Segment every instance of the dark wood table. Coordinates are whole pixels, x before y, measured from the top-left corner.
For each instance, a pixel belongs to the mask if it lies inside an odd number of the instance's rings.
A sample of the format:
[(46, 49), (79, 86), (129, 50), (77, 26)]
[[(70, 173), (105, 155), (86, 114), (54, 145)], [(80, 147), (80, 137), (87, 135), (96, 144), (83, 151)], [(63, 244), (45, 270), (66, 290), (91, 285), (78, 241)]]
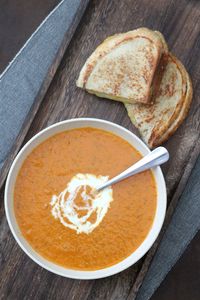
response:
[[(19, 249), (10, 232), (4, 216), (3, 195), (3, 188), (0, 194), (0, 229), (0, 262), (2, 265), (3, 274), (2, 278), (0, 268), (0, 299), (73, 299), (106, 299), (110, 299), (111, 294), (113, 299), (126, 299), (121, 295), (128, 295), (128, 290), (135, 275), (130, 276), (131, 269), (125, 271), (121, 277), (97, 281), (92, 288), (90, 282), (79, 282), (75, 284), (73, 280), (67, 280), (63, 278), (58, 278), (37, 266)], [(0, 72), (2, 71), (42, 20), (52, 9), (59, 1), (55, 0), (42, 1), (36, 0), (2, 0), (0, 3)], [(200, 299), (200, 232), (188, 247), (181, 259), (178, 262), (152, 298), (154, 300), (189, 300), (187, 299), (195, 300)], [(62, 104), (62, 100), (56, 109), (56, 103), (50, 103), (58, 96), (57, 91), (57, 87), (63, 88), (63, 83), (59, 81), (68, 79), (63, 73), (70, 64), (67, 58), (70, 53), (66, 53), (56, 78), (52, 87), (51, 86), (33, 123), (26, 138), (26, 141), (41, 128), (47, 124), (47, 119), (41, 120), (47, 110), (56, 110), (57, 115), (48, 114), (48, 118), (52, 116), (53, 121), (61, 119), (58, 108)], [(198, 1), (180, 1), (180, 7), (176, 17), (183, 19), (174, 35), (173, 32), (173, 24), (169, 23), (168, 38), (171, 34), (173, 38), (169, 40), (170, 45), (175, 44), (181, 28), (188, 16), (195, 8), (200, 11), (200, 6), (196, 6)], [(91, 28), (90, 20), (92, 12), (96, 14), (93, 18), (98, 18), (98, 9), (103, 9), (104, 2), (107, 9), (111, 11), (117, 8), (108, 4), (108, 0), (98, 4), (95, 0), (84, 17), (86, 25), (75, 34), (79, 37), (87, 33), (87, 26)], [(173, 8), (179, 1), (167, 1), (165, 18), (171, 19), (174, 12)], [(159, 1), (155, 17), (151, 14), (149, 18), (160, 18), (159, 13), (164, 5), (164, 1)], [(116, 285), (121, 285), (122, 292), (113, 296), (112, 292), (116, 287)], [(95, 41), (96, 45), (104, 36), (104, 27), (99, 29), (100, 36)], [(75, 40), (72, 44), (71, 60), (76, 56), (72, 51), (79, 46)], [(102, 22), (108, 26), (111, 21), (105, 18), (107, 11), (105, 14), (101, 14)], [(177, 46), (177, 51), (180, 56), (180, 50), (186, 48), (187, 53), (187, 43), (182, 47)], [(100, 295), (98, 291), (103, 283), (105, 289)], [(138, 21), (138, 26), (144, 25), (141, 17)], [(116, 110), (119, 114), (123, 108), (119, 105)], [(81, 110), (80, 113), (74, 112), (75, 117), (82, 116)], [(129, 4), (131, 10), (131, 1), (125, 1), (128, 9)], [(188, 26), (192, 25), (192, 16), (188, 21)], [(87, 116), (92, 116), (92, 110), (88, 110)], [(167, 21), (163, 18), (160, 22), (160, 26)], [(123, 12), (124, 6), (119, 0), (119, 4)], [(157, 1), (149, 1), (151, 5), (156, 5)], [(88, 35), (88, 46), (92, 38)], [(127, 19), (122, 17), (121, 23)], [(129, 123), (124, 126), (130, 127)], [(82, 63), (85, 60), (80, 58)], [(144, 11), (144, 15), (149, 13)], [(149, 20), (150, 25), (153, 20)], [(110, 103), (110, 107), (115, 104)], [(105, 290), (109, 285), (109, 290)], [(127, 120), (119, 123), (128, 122)]]

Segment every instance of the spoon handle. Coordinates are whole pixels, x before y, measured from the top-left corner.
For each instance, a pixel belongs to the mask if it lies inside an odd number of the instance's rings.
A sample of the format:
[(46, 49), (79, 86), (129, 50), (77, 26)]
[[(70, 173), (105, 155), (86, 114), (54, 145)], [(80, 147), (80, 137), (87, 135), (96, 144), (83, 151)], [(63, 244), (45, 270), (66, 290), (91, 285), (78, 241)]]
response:
[(99, 191), (124, 179), (136, 174), (144, 171), (151, 168), (162, 164), (169, 160), (169, 154), (166, 148), (162, 147), (158, 147), (133, 165), (118, 175), (97, 188), (98, 192)]

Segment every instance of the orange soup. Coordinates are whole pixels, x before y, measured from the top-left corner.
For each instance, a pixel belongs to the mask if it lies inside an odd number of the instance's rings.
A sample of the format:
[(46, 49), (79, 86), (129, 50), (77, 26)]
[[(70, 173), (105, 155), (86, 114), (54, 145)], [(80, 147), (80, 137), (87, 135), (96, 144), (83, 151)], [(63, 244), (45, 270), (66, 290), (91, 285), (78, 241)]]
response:
[(92, 128), (83, 128), (62, 132), (49, 138), (34, 149), (25, 160), (20, 170), (16, 181), (14, 195), (14, 206), (16, 218), (22, 234), (32, 247), (36, 251), (42, 256), (52, 262), (67, 268), (83, 270), (96, 270), (111, 266), (123, 260), (136, 250), (144, 240), (152, 225), (155, 214), (157, 201), (157, 194), (155, 180), (151, 171), (147, 171), (129, 178), (100, 192), (95, 192), (95, 187), (121, 172), (141, 158), (141, 154), (127, 142), (121, 138), (105, 131)]

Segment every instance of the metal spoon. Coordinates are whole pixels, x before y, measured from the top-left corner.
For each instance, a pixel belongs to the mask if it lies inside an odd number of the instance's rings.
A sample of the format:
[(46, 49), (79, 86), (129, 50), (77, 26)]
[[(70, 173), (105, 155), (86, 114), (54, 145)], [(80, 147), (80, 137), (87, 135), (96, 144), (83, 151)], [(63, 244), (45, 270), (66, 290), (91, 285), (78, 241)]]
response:
[(97, 188), (96, 190), (99, 191), (118, 182), (138, 173), (142, 172), (146, 170), (162, 164), (169, 160), (169, 154), (166, 148), (162, 147), (159, 147), (154, 150), (145, 156), (140, 160), (126, 170), (121, 173), (108, 181)]

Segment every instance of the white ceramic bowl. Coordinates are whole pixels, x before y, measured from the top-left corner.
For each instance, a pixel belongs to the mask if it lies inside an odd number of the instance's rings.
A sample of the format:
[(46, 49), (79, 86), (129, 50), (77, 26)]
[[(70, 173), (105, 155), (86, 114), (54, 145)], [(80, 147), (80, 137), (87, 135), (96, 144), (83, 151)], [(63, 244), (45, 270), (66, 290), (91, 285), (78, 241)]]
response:
[(13, 235), (20, 246), (31, 259), (44, 268), (56, 274), (66, 277), (77, 279), (95, 279), (109, 276), (122, 271), (135, 263), (146, 254), (156, 239), (161, 229), (164, 220), (166, 209), (166, 188), (164, 178), (160, 167), (154, 168), (153, 173), (154, 174), (157, 186), (157, 207), (155, 216), (152, 227), (142, 244), (128, 257), (122, 261), (110, 267), (94, 271), (81, 271), (64, 268), (49, 261), (42, 257), (34, 250), (32, 248), (22, 235), (16, 221), (13, 205), (13, 194), (15, 182), (20, 168), (27, 155), (39, 144), (48, 138), (60, 132), (76, 128), (87, 127), (99, 128), (114, 133), (130, 143), (132, 145), (143, 155), (147, 155), (150, 151), (146, 145), (135, 135), (128, 130), (116, 124), (104, 120), (88, 118), (83, 118), (81, 119), (72, 119), (55, 124), (43, 130), (34, 136), (21, 150), (15, 159), (9, 172), (6, 184), (5, 193), (5, 209), (8, 222)]

